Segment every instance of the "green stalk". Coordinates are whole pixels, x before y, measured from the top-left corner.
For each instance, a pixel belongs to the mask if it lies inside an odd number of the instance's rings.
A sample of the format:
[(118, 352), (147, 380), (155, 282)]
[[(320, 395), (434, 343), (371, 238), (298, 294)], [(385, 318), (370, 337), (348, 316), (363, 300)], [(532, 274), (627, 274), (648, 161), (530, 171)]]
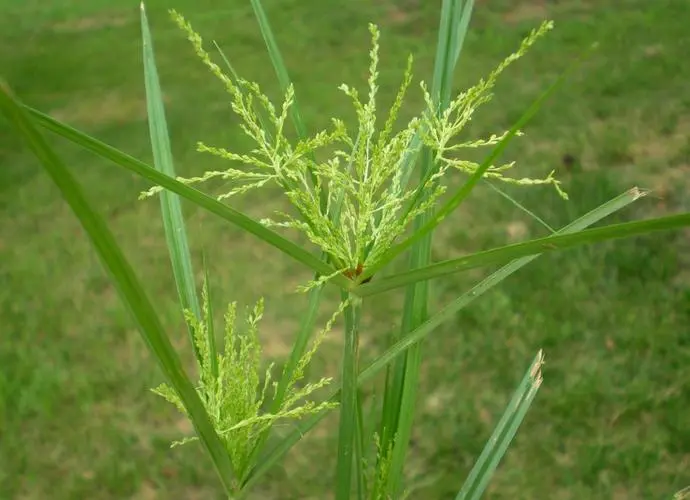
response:
[[(358, 364), (359, 352), (359, 331), (361, 316), (361, 298), (342, 293), (343, 300), (347, 300), (348, 304), (344, 311), (345, 325), (345, 342), (342, 361), (341, 372), (340, 414), (335, 496), (336, 500), (350, 500), (354, 455), (356, 445), (355, 440), (359, 440), (357, 423), (358, 409), (358, 400), (357, 379), (359, 372)], [(355, 468), (355, 474), (360, 475), (363, 471), (360, 463)], [(361, 484), (361, 478), (357, 477), (357, 484)]]
[[(381, 434), (382, 449), (386, 450), (393, 446), (394, 454), (395, 450), (394, 444), (398, 430), (400, 416), (403, 412), (402, 399), (407, 376), (414, 378), (414, 366), (419, 362), (421, 355), (421, 345), (408, 351), (405, 356), (388, 368), (386, 378), (386, 391), (384, 397)], [(414, 329), (415, 322), (421, 323), (427, 314), (425, 301), (421, 300), (418, 294), (426, 296), (427, 290), (425, 286), (417, 287), (413, 285), (406, 290), (401, 327), (399, 333), (392, 338), (397, 340), (407, 332)], [(420, 242), (410, 255), (409, 268), (414, 269), (428, 262), (423, 259), (429, 255), (431, 243), (431, 236)], [(421, 216), (414, 224), (415, 230), (424, 224), (424, 220)], [(427, 150), (423, 154), (423, 158), (428, 158), (429, 154)], [(393, 474), (389, 474), (389, 481), (393, 479)], [(413, 365), (407, 366), (411, 360)], [(392, 471), (396, 470), (391, 466)]]
[[(422, 345), (420, 341), (409, 348), (404, 358), (396, 364), (397, 376), (394, 380), (393, 390), (397, 392), (393, 405), (395, 424), (389, 431), (394, 429), (392, 440), (393, 450), (388, 472), (387, 493), (391, 498), (398, 498), (402, 486), (404, 463), (412, 427), (418, 385), (419, 373), (422, 357)], [(418, 282), (407, 288), (401, 330), (401, 336), (412, 331), (427, 319), (428, 282)], [(432, 235), (430, 233), (416, 244), (411, 253), (409, 268), (414, 269), (427, 264), (430, 260)], [(416, 231), (425, 224), (427, 217), (423, 216), (416, 220), (414, 226)], [(423, 156), (427, 157), (428, 151)]]
[[(443, 94), (447, 103), (450, 96), (450, 80), (452, 76), (452, 72), (457, 56), (451, 61), (451, 53), (459, 55), (459, 51), (450, 50), (452, 39), (454, 11), (460, 11), (460, 2), (449, 0), (444, 0), (441, 13), (438, 41), (434, 69), (432, 93), (437, 102)], [(407, 363), (406, 359), (402, 359), (387, 370), (386, 387), (384, 398), (381, 435), (383, 449), (387, 449), (393, 445), (393, 438), (398, 428), (398, 417), (401, 409), (402, 391), (404, 384)], [(416, 292), (414, 288), (409, 288), (406, 297), (401, 330), (402, 335), (414, 324), (414, 315), (423, 312), (412, 304), (415, 300)], [(426, 148), (422, 155), (421, 185), (432, 175), (431, 154)], [(416, 256), (416, 252), (423, 251), (426, 245), (430, 247), (430, 237), (421, 242), (413, 249), (410, 259), (410, 269), (426, 264)], [(420, 217), (415, 222), (414, 233), (425, 225), (425, 219)], [(421, 189), (415, 194), (415, 198), (424, 196)], [(464, 40), (464, 33), (459, 39)], [(419, 357), (414, 353), (409, 356)]]
[(365, 441), (365, 424), (362, 405), (362, 392), (358, 387), (357, 394), (357, 407), (356, 424), (355, 447), (354, 453), (355, 467), (359, 471), (356, 475), (357, 485), (357, 496), (358, 500), (364, 500), (367, 496), (367, 491), (365, 477), (365, 452), (367, 443)]
[[(387, 390), (385, 394), (382, 423), (383, 427), (381, 431), (383, 449), (386, 450), (392, 447), (393, 453), (389, 467), (387, 492), (391, 496), (400, 477), (397, 473), (402, 471), (402, 462), (404, 458), (400, 455), (404, 447), (396, 445), (405, 437), (400, 437), (400, 419), (404, 419), (407, 424), (412, 417), (412, 406), (404, 406), (409, 404), (413, 389), (408, 383), (416, 383), (418, 378), (416, 372), (421, 360), (421, 343), (408, 350), (406, 354), (390, 367), (387, 373)], [(427, 315), (426, 297), (428, 292), (428, 287), (420, 283), (421, 286), (412, 286), (407, 288), (403, 311), (401, 327), (396, 339), (400, 338), (423, 322)], [(431, 236), (429, 235), (416, 246), (410, 256), (409, 268), (414, 269), (428, 262), (431, 246)], [(414, 222), (415, 230), (425, 224), (425, 218), (421, 217)], [(429, 160), (429, 151), (424, 151), (422, 157), (424, 163)]]
[[(384, 402), (384, 438), (382, 442), (385, 450), (392, 445), (392, 453), (388, 470), (388, 479), (386, 485), (386, 494), (392, 498), (398, 498), (402, 489), (404, 464), (412, 429), (419, 379), (419, 372), (422, 359), (422, 346), (421, 342), (410, 347), (404, 358), (395, 363), (386, 394), (388, 400)], [(451, 0), (444, 0), (442, 8), (432, 87), (432, 95), (439, 107), (439, 112), (446, 108), (450, 101), (453, 73), (460, 54), (472, 11), (473, 1)], [(427, 319), (428, 285), (422, 282), (412, 284), (407, 288), (401, 327), (401, 336), (414, 330)], [(431, 254), (432, 231), (426, 231), (411, 248), (409, 269), (412, 270), (429, 265)], [(432, 173), (436, 167), (431, 152), (424, 147), (420, 172), (420, 182), (424, 182)], [(413, 234), (419, 233), (434, 217), (430, 214), (425, 214), (415, 219)]]

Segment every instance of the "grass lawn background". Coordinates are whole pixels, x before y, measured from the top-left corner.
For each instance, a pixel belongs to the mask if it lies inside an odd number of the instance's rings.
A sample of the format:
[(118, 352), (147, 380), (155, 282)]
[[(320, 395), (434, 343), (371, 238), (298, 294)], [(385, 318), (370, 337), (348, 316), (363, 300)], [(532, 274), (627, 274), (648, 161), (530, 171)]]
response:
[[(544, 385), (486, 495), (495, 499), (669, 498), (690, 479), (690, 236), (683, 230), (543, 256), (434, 333), (427, 341), (414, 438), (407, 466), (414, 498), (453, 498), (480, 451), (513, 389), (537, 349), (545, 348)], [(0, 125), (0, 499), (197, 499), (222, 498), (212, 467), (196, 444), (169, 450), (169, 442), (192, 430), (173, 408), (147, 391), (162, 380), (79, 225), (47, 177), (4, 121)], [(685, 0), (560, 0), (478, 0), (456, 78), (458, 91), (489, 72), (542, 18), (554, 19), (557, 28), (501, 78), (494, 100), (479, 112), (468, 133), (475, 137), (506, 130), (547, 84), (594, 40), (600, 48), (541, 111), (503, 158), (519, 160), (515, 175), (544, 176), (556, 168), (572, 200), (564, 203), (549, 188), (509, 189), (510, 194), (558, 227), (635, 184), (654, 192), (609, 222), (690, 209), (690, 70), (689, 3)], [(0, 72), (25, 102), (149, 162), (137, 2), (108, 0), (0, 0)], [(440, 3), (411, 0), (265, 0), (265, 6), (294, 81), (304, 118), (311, 130), (326, 126), (331, 115), (353, 115), (347, 98), (335, 88), (342, 82), (363, 87), (366, 76), (369, 21), (382, 27), (381, 100), (388, 104), (396, 91), (408, 52), (415, 54), (415, 77), (430, 80)], [(243, 77), (258, 81), (277, 97), (272, 69), (248, 2), (211, 0), (147, 2), (178, 172), (191, 175), (223, 164), (193, 150), (197, 140), (234, 149), (245, 148), (222, 88), (204, 68), (166, 14), (168, 7), (180, 10), (209, 42), (216, 38)], [(187, 205), (191, 241), (197, 263), (205, 250), (211, 263), (216, 310), (233, 299), (246, 306), (263, 294), (268, 308), (262, 327), (266, 356), (279, 362), (287, 355), (306, 299), (292, 291), (310, 276), (271, 248)], [(178, 309), (156, 200), (136, 201), (146, 183), (68, 144), (53, 141), (119, 238), (180, 350), (191, 360), (185, 331)], [(435, 260), (544, 234), (543, 229), (490, 190), (481, 187), (435, 235)], [(254, 492), (254, 498), (328, 498), (335, 456), (334, 418), (316, 428)], [(402, 295), (392, 293), (368, 306), (362, 351), (365, 361), (384, 348), (384, 333), (396, 324)], [(432, 310), (458, 295), (486, 273), (482, 270), (435, 281)], [(233, 200), (234, 205), (258, 218), (286, 205), (274, 192), (265, 191)], [(336, 327), (315, 364), (312, 375), (337, 372), (342, 332)], [(414, 84), (407, 112), (421, 102)], [(323, 307), (324, 319), (337, 298), (333, 293)]]

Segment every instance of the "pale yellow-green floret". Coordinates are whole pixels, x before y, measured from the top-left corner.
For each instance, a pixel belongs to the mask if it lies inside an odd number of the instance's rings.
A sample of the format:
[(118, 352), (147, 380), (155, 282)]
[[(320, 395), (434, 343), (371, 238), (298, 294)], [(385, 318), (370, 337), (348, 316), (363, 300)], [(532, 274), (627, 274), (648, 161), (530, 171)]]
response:
[[(258, 336), (258, 326), (263, 314), (263, 300), (260, 300), (249, 314), (242, 329), (236, 326), (236, 305), (231, 302), (225, 315), (224, 352), (216, 354), (215, 369), (209, 338), (208, 325), (194, 316), (190, 311), (185, 311), (185, 317), (194, 334), (194, 341), (200, 356), (199, 377), (197, 391), (215, 429), (225, 446), (238, 477), (242, 478), (251, 466), (252, 453), (256, 444), (274, 422), (299, 419), (337, 405), (330, 402), (316, 403), (307, 399), (313, 392), (329, 384), (331, 379), (325, 378), (298, 386), (310, 361), (346, 304), (342, 304), (325, 326), (316, 336), (310, 348), (301, 358), (292, 373), (282, 375), (289, 377), (286, 392), (279, 409), (274, 414), (263, 411), (269, 389), (273, 389), (274, 397), (277, 384), (272, 381), (272, 364), (262, 371), (262, 351)], [(187, 414), (177, 393), (165, 383), (152, 390), (175, 405), (182, 413)], [(204, 288), (203, 299), (203, 316), (208, 317), (208, 294)], [(173, 442), (174, 446), (197, 440), (195, 436)]]

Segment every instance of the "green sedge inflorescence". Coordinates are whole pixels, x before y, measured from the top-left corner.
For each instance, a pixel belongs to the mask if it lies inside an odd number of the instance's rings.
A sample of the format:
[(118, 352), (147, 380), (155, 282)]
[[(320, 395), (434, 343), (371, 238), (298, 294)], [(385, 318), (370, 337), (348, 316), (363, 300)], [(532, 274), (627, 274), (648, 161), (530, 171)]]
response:
[[(189, 310), (185, 311), (185, 318), (194, 333), (194, 341), (200, 357), (197, 392), (206, 409), (214, 427), (225, 446), (238, 477), (243, 477), (252, 465), (252, 451), (263, 435), (275, 422), (299, 419), (338, 405), (331, 402), (316, 403), (308, 399), (311, 394), (330, 383), (332, 379), (325, 377), (313, 383), (302, 383), (305, 371), (323, 340), (346, 305), (342, 304), (323, 328), (315, 337), (310, 348), (302, 355), (294, 370), (289, 373), (283, 373), (283, 377), (288, 377), (287, 390), (277, 411), (269, 414), (263, 410), (271, 387), (275, 395), (277, 384), (272, 378), (273, 363), (262, 373), (262, 351), (258, 336), (259, 323), (263, 315), (264, 307), (263, 300), (259, 300), (246, 317), (243, 328), (236, 326), (237, 312), (235, 302), (229, 305), (225, 315), (224, 348), (222, 353), (216, 353), (210, 342), (215, 342), (210, 336), (208, 290), (205, 286), (202, 296), (204, 320), (200, 320)], [(177, 393), (168, 384), (163, 384), (152, 390), (173, 404), (186, 416), (186, 411)], [(197, 436), (173, 442), (173, 446), (195, 441)]]
[[(408, 59), (402, 83), (381, 127), (377, 121), (377, 109), (379, 50), (379, 30), (373, 23), (369, 26), (371, 41), (367, 99), (362, 99), (356, 89), (345, 84), (339, 87), (351, 100), (357, 116), (357, 128), (350, 131), (343, 120), (333, 117), (331, 128), (293, 143), (284, 134), (295, 95), (291, 85), (287, 88), (282, 105), (278, 109), (261, 90), (258, 84), (227, 74), (214, 62), (204, 48), (202, 39), (182, 16), (173, 11), (173, 19), (185, 31), (197, 54), (214, 75), (222, 81), (231, 98), (231, 108), (241, 120), (240, 128), (256, 146), (251, 152), (241, 154), (200, 142), (197, 149), (228, 160), (243, 167), (230, 167), (220, 171), (208, 171), (199, 177), (179, 178), (182, 183), (197, 183), (217, 178), (232, 182), (232, 188), (217, 198), (223, 199), (274, 183), (280, 186), (297, 214), (277, 213), (278, 219), (263, 218), (264, 225), (291, 228), (300, 231), (327, 254), (338, 272), (354, 280), (368, 267), (380, 262), (386, 252), (407, 229), (415, 217), (431, 211), (446, 189), (442, 181), (452, 169), (472, 175), (480, 165), (460, 157), (461, 150), (496, 145), (506, 134), (499, 134), (480, 140), (457, 142), (457, 138), (481, 105), (489, 101), (498, 76), (513, 62), (521, 57), (543, 35), (552, 28), (552, 22), (545, 22), (526, 37), (516, 52), (507, 57), (488, 77), (455, 97), (443, 112), (438, 112), (438, 104), (422, 81), (421, 87), (426, 107), (400, 130), (394, 131), (397, 119), (412, 80), (412, 56)], [(505, 173), (515, 165), (511, 163), (492, 166), (484, 173), (484, 177), (518, 185), (551, 184), (563, 198), (567, 197), (552, 173), (542, 179), (506, 177)], [(434, 153), (435, 167), (422, 181), (412, 183), (413, 158), (424, 145)], [(150, 196), (162, 189), (155, 186), (141, 196)], [(326, 150), (325, 159), (317, 159), (316, 152)]]

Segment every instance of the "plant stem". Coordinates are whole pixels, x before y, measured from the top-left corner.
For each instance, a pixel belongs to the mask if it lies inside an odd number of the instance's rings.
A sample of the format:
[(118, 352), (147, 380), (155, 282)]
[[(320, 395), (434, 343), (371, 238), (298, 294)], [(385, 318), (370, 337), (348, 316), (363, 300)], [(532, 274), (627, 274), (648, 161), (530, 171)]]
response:
[[(344, 311), (345, 323), (345, 342), (343, 354), (341, 378), (342, 382), (337, 464), (336, 469), (336, 500), (350, 500), (351, 496), (352, 471), (355, 440), (359, 430), (357, 425), (358, 403), (357, 385), (359, 349), (359, 325), (361, 317), (361, 299), (343, 292), (342, 297), (349, 302)], [(355, 474), (361, 474), (361, 463), (355, 469)]]
[[(392, 444), (393, 448), (386, 487), (387, 493), (391, 498), (398, 498), (402, 488), (404, 463), (410, 439), (414, 413), (422, 355), (422, 341), (411, 346), (404, 357), (398, 363), (403, 374), (398, 386), (397, 413)], [(427, 320), (428, 283), (421, 282), (413, 285), (407, 289), (401, 332), (401, 338), (418, 327)], [(416, 246), (410, 257), (410, 269), (414, 269), (427, 263), (430, 259), (431, 247), (431, 234), (427, 234)], [(420, 227), (424, 224), (426, 218), (422, 216), (415, 221), (415, 228)]]

